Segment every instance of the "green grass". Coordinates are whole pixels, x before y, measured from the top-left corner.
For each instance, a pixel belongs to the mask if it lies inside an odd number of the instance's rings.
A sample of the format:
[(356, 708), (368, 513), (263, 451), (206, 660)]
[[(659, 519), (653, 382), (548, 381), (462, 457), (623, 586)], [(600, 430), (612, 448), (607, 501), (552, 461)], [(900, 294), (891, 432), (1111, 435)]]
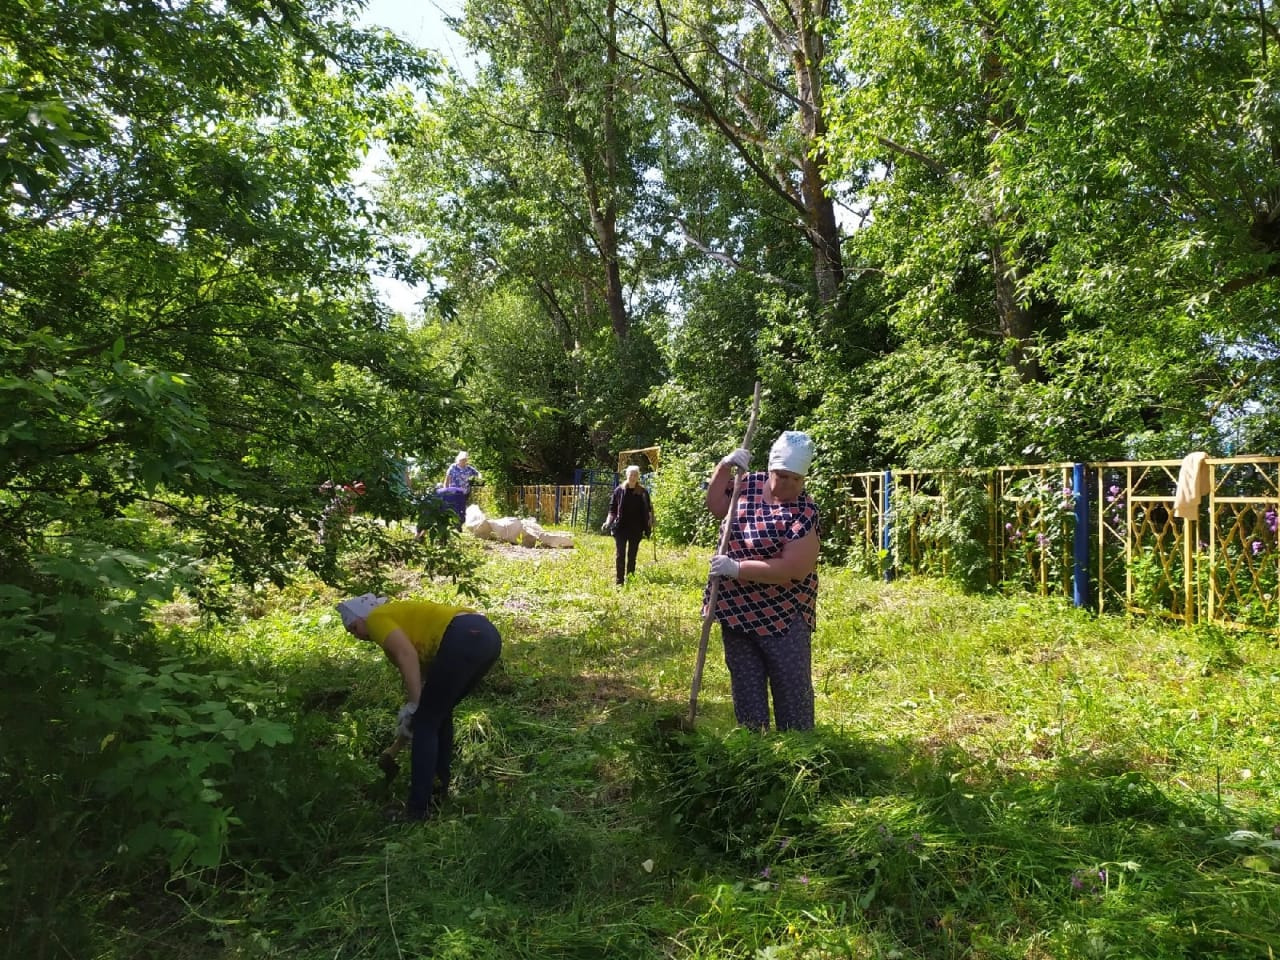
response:
[[(389, 665), (342, 632), (322, 589), (281, 595), (264, 617), (230, 628), (174, 632), (189, 657), (235, 667), (282, 690), (274, 710), (295, 725), (295, 743), (277, 748), (257, 783), (231, 797), (238, 818), (224, 867), (177, 877), (138, 877), (123, 891), (104, 875), (86, 903), (98, 956), (190, 958), (719, 958), (1265, 958), (1280, 950), (1280, 736), (1280, 657), (1274, 636), (1224, 634), (1091, 616), (1035, 599), (966, 596), (938, 583), (882, 584), (824, 570), (814, 660), (818, 728), (813, 734), (760, 736), (734, 730), (723, 661), (713, 632), (695, 732), (682, 734), (670, 720), (687, 712), (706, 554), (643, 543), (639, 573), (624, 590), (612, 585), (612, 540), (581, 534), (573, 551), (486, 550), (487, 612), (504, 634), (504, 658), (461, 712), (455, 792), (441, 818), (420, 826), (385, 826), (378, 809), (388, 798), (374, 760), (390, 737), (400, 689)], [(424, 595), (451, 600), (449, 584), (428, 584)]]

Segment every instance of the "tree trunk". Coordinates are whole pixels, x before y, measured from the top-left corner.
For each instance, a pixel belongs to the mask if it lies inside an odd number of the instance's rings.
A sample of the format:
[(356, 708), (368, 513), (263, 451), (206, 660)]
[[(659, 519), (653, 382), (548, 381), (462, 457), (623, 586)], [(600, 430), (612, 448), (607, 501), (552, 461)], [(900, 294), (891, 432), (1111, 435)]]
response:
[(825, 55), (825, 41), (808, 0), (793, 0), (791, 12), (796, 30), (796, 44), (791, 53), (796, 72), (798, 99), (801, 105), (802, 139), (807, 148), (802, 160), (802, 199), (806, 214), (806, 232), (813, 249), (816, 287), (819, 300), (824, 306), (836, 303), (845, 278), (839, 228), (826, 174), (828, 159), (825, 151), (817, 147), (826, 135), (824, 112), (822, 65)]

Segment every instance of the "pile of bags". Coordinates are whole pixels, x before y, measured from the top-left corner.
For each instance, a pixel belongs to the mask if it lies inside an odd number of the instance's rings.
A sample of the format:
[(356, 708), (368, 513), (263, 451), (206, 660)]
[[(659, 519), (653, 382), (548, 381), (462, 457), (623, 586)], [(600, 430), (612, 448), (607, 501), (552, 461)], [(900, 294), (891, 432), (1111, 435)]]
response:
[(491, 539), (528, 547), (568, 548), (573, 546), (572, 534), (544, 530), (537, 522), (529, 518), (508, 517), (489, 519), (477, 505), (472, 504), (467, 507), (463, 523), (463, 530), (480, 539)]

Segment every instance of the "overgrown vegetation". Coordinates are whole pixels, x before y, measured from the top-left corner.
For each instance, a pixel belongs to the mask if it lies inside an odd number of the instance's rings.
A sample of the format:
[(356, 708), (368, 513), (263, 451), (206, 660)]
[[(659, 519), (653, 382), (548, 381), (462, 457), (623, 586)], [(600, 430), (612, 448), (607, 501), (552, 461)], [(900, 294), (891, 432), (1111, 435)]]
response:
[[(1277, 434), (1275, 5), (998, 4), (799, 0), (670, 5), (469, 0), (455, 25), (485, 66), (467, 78), (383, 31), (356, 27), (359, 4), (242, 0), (207, 3), (0, 2), (0, 845), (0, 920), (8, 957), (486, 956), (1264, 956), (1276, 946), (1275, 646), (1264, 638), (1097, 622), (1052, 605), (826, 577), (816, 668), (824, 727), (811, 738), (753, 738), (733, 733), (714, 656), (698, 734), (678, 737), (661, 718), (681, 711), (706, 560), (673, 546), (714, 537), (696, 485), (740, 434), (752, 383), (765, 386), (756, 462), (780, 428), (805, 427), (820, 443), (813, 488), (834, 494), (837, 473), (898, 463), (935, 467), (1260, 448)], [(508, 654), (466, 716), (457, 803), (425, 830), (386, 832), (371, 767), (396, 697), (382, 666), (345, 641), (329, 611), (339, 589), (479, 595), (481, 572)], [(608, 542), (588, 535), (573, 554), (459, 551), (447, 517), (406, 496), (410, 456), (432, 477), (465, 445), (498, 492), (515, 479), (556, 479), (653, 442), (688, 474), (656, 490), (662, 544), (631, 589), (612, 590)], [(1255, 585), (1242, 619), (1274, 623), (1276, 509), (1263, 500), (1211, 576)], [(948, 514), (915, 504), (950, 573), (977, 584), (985, 571), (969, 540), (978, 497)], [(375, 294), (373, 274), (423, 283), (423, 315), (393, 316)], [(394, 159), (377, 204), (352, 183), (379, 142)], [(1044, 525), (1015, 527), (1026, 566), (1046, 568)], [(1139, 558), (1142, 598), (1171, 604), (1164, 570)], [(911, 550), (853, 551), (869, 573)]]
[[(754, 736), (733, 729), (724, 669), (713, 643), (694, 733), (683, 732), (706, 553), (662, 546), (624, 591), (612, 587), (611, 539), (582, 534), (572, 552), (471, 545), (481, 559), (486, 609), (504, 632), (504, 659), (461, 712), (455, 794), (439, 819), (417, 827), (383, 824), (379, 808), (407, 784), (387, 788), (374, 760), (391, 735), (398, 692), (388, 665), (342, 632), (330, 607), (337, 594), (319, 585), (273, 592), (228, 626), (203, 625), (176, 605), (154, 607), (155, 636), (133, 643), (133, 657), (153, 666), (126, 705), (94, 687), (57, 693), (90, 721), (56, 742), (33, 731), (21, 777), (7, 758), (0, 902), (7, 931), (5, 956), (234, 957), (774, 957), (1268, 957), (1280, 944), (1280, 771), (1274, 759), (1280, 725), (1273, 708), (1280, 653), (1272, 636), (1186, 630), (1089, 616), (1050, 601), (964, 595), (930, 580), (887, 585), (824, 569), (814, 668), (820, 723), (815, 734)], [(401, 589), (444, 599), (455, 595), (447, 580), (421, 583), (404, 574)]]

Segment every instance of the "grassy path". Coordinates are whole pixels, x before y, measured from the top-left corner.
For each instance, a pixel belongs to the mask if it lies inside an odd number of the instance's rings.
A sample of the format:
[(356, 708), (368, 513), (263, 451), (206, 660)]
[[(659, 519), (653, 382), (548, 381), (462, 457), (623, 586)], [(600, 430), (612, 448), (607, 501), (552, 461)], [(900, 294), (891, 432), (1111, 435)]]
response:
[[(141, 940), (119, 930), (120, 955), (336, 958), (868, 958), (1271, 957), (1280, 945), (1280, 710), (1280, 652), (1271, 638), (1101, 620), (1034, 599), (965, 596), (933, 583), (886, 585), (824, 571), (814, 663), (819, 728), (812, 736), (761, 736), (734, 731), (722, 659), (713, 633), (695, 736), (673, 735), (664, 719), (687, 710), (706, 554), (643, 544), (638, 576), (623, 590), (612, 586), (612, 541), (581, 535), (573, 551), (486, 550), (487, 611), (505, 635), (504, 659), (462, 713), (454, 796), (440, 819), (419, 827), (385, 826), (377, 810), (388, 797), (373, 762), (388, 738), (398, 692), (389, 667), (341, 633), (324, 592), (288, 594), (267, 616), (236, 629), (189, 636), (192, 651), (280, 683), (298, 735), (253, 798), (242, 799), (228, 869), (170, 883), (197, 911)], [(442, 583), (421, 591), (440, 600), (451, 596)]]

